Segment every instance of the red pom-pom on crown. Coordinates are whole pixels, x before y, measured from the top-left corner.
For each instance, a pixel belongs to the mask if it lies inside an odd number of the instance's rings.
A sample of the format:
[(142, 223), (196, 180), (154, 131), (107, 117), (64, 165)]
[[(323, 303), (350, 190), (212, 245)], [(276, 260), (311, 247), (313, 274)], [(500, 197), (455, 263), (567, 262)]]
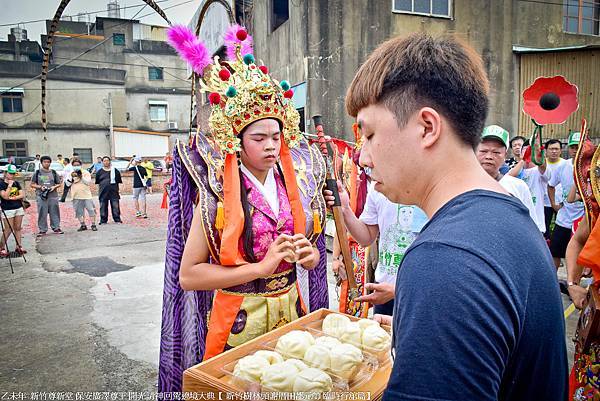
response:
[(226, 69), (221, 69), (218, 74), (221, 80), (224, 81), (228, 81), (231, 75), (231, 73)]
[(219, 93), (213, 92), (208, 95), (209, 102), (214, 105), (216, 105), (220, 104), (221, 100)]
[(292, 98), (294, 93), (292, 89), (290, 89), (284, 92), (284, 97), (288, 99), (291, 99)]
[(260, 71), (264, 74), (268, 74), (268, 68), (266, 66), (262, 65), (258, 67)]
[(247, 38), (248, 34), (245, 29), (241, 29), (237, 31), (236, 36), (238, 40), (243, 41)]

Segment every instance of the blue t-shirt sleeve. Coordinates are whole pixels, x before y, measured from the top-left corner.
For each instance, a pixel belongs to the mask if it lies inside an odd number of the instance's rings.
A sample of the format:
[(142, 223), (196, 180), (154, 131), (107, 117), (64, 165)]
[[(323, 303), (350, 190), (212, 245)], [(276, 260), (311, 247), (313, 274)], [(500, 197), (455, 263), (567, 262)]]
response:
[(395, 357), (393, 371), (383, 400), (446, 401), (463, 400), (493, 401), (497, 400), (503, 373), (510, 353), (515, 347), (516, 332), (519, 326), (516, 309), (510, 291), (488, 263), (470, 252), (454, 247), (437, 243), (422, 243), (409, 250), (399, 271), (396, 286), (396, 308), (394, 314), (394, 341)]

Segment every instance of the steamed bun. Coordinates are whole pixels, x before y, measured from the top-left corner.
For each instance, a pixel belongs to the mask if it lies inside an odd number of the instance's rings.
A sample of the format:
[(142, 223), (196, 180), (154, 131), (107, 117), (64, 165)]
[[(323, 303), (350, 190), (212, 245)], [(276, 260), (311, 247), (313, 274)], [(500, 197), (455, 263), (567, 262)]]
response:
[(330, 353), (331, 360), (333, 361), (331, 369), (332, 373), (344, 379), (349, 379), (353, 377), (357, 369), (363, 361), (363, 355), (360, 349), (350, 344), (341, 344), (341, 345), (332, 349)]
[(296, 368), (298, 372), (300, 372), (308, 368), (308, 367), (305, 363), (298, 359), (290, 358), (285, 361), (286, 364), (289, 364), (295, 367)]
[(347, 325), (350, 324), (350, 319), (346, 316), (334, 313), (332, 313), (327, 315), (324, 319), (322, 323), (322, 331), (326, 334), (340, 339), (341, 334), (345, 331)]
[(275, 350), (286, 357), (299, 359), (303, 359), (307, 349), (314, 344), (314, 339), (311, 334), (305, 331), (293, 330), (280, 337), (276, 345)]
[(278, 353), (273, 351), (265, 350), (260, 350), (254, 353), (255, 356), (259, 356), (265, 358), (271, 365), (276, 363), (283, 362), (284, 362), (284, 360), (282, 356)]
[(271, 366), (268, 360), (260, 356), (252, 355), (248, 355), (248, 356), (241, 358), (237, 363), (234, 368), (233, 375), (241, 378), (247, 380), (254, 382), (260, 382), (261, 375), (265, 368)]
[(363, 331), (368, 327), (374, 326), (379, 327), (380, 327), (380, 325), (377, 321), (370, 319), (360, 319), (358, 322), (359, 325), (362, 331)]
[(330, 349), (322, 345), (313, 345), (307, 349), (304, 360), (309, 366), (323, 370), (330, 370), (332, 363), (330, 356)]
[(332, 390), (333, 386), (331, 377), (321, 370), (314, 368), (308, 368), (297, 375), (293, 387), (293, 392), (328, 392)]
[(294, 380), (298, 374), (297, 368), (292, 364), (285, 362), (280, 362), (267, 367), (263, 370), (261, 378), (261, 385), (265, 386), (276, 391), (285, 392), (290, 392), (293, 390)]
[(322, 337), (318, 337), (314, 340), (316, 345), (321, 345), (325, 346), (330, 349), (331, 349), (340, 345), (341, 345), (341, 343), (337, 338), (326, 336), (320, 336)]
[(344, 330), (341, 334), (339, 338), (341, 342), (354, 344), (360, 346), (362, 342), (362, 330), (357, 322), (354, 322), (347, 324)]
[(366, 348), (372, 349), (378, 351), (383, 351), (391, 345), (391, 337), (383, 328), (376, 326), (370, 326), (365, 329), (362, 334), (362, 346)]

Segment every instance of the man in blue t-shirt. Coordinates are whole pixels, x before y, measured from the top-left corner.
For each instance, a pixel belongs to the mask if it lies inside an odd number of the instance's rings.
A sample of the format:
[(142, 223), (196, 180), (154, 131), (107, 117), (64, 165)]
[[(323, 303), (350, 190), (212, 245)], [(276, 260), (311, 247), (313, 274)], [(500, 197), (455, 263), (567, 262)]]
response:
[(347, 93), (346, 106), (349, 114), (357, 119), (364, 142), (359, 163), (370, 169), (375, 188), (393, 202), (418, 206), (431, 218), (405, 254), (397, 274), (395, 301), (393, 350), (395, 358), (384, 400), (391, 401), (534, 401), (565, 401), (567, 396), (567, 360), (562, 302), (551, 256), (543, 238), (523, 205), (508, 194), (480, 165), (475, 154), (488, 110), (488, 83), (481, 59), (474, 50), (448, 37), (433, 38), (424, 32), (390, 40), (377, 48), (357, 73)]

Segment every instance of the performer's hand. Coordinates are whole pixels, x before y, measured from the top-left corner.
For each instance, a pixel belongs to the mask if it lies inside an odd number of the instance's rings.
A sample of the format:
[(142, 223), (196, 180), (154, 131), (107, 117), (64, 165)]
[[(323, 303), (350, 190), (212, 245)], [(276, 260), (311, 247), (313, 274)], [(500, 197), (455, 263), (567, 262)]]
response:
[(372, 293), (358, 297), (354, 301), (361, 302), (368, 302), (372, 304), (377, 305), (383, 304), (394, 299), (395, 295), (395, 285), (388, 283), (366, 283), (365, 287), (367, 291), (372, 291)]
[(292, 237), (285, 234), (281, 234), (271, 244), (265, 256), (262, 261), (258, 263), (258, 274), (260, 278), (266, 277), (274, 273), (274, 272), (284, 258), (289, 256), (294, 253), (294, 249)]
[(341, 280), (347, 280), (347, 276), (345, 268), (343, 261), (338, 258), (337, 258), (333, 260), (332, 265), (332, 270), (334, 274), (338, 275)]
[(306, 238), (304, 234), (299, 233), (292, 237), (292, 241), (294, 245), (295, 251), (297, 258), (297, 263), (301, 264), (305, 268), (311, 269), (315, 267), (318, 261), (318, 253), (307, 238)]
[(584, 288), (578, 285), (570, 285), (568, 288), (568, 292), (571, 299), (576, 308), (581, 309), (582, 309), (584, 301), (585, 301), (587, 294), (587, 289)]
[(382, 325), (392, 326), (392, 323), (393, 317), (388, 315), (379, 314), (375, 314), (373, 317), (373, 319)]
[(563, 206), (563, 203), (562, 202), (558, 204), (553, 204), (552, 206), (554, 210), (554, 211), (558, 212)]
[[(340, 181), (338, 179), (337, 184), (341, 205), (343, 209), (350, 209), (350, 202), (348, 193), (344, 189)], [(324, 197), (327, 203), (327, 205), (330, 209), (334, 204), (335, 198), (332, 191), (325, 189), (323, 191)]]

